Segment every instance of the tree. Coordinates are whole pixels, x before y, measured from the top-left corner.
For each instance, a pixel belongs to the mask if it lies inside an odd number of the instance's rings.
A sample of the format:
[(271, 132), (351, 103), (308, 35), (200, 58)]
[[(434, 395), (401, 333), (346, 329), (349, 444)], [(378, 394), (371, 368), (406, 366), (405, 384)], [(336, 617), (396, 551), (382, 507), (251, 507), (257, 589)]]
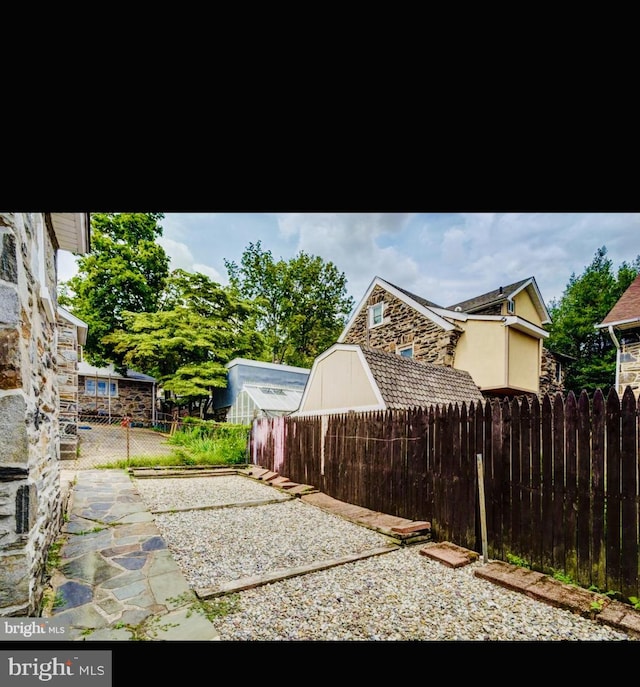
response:
[(310, 366), (317, 355), (335, 343), (354, 304), (346, 289), (347, 281), (345, 275), (332, 263), (301, 251), (288, 262), (281, 258), (275, 262), (270, 251), (264, 251), (260, 241), (248, 245), (243, 254), (239, 265), (232, 261), (224, 260), (232, 286), (242, 298), (253, 299), (258, 310), (256, 325), (264, 335), (269, 356), (273, 362), (306, 367)]
[(175, 270), (170, 276), (160, 300), (160, 309), (155, 312), (122, 312), (123, 327), (107, 336), (105, 340), (122, 359), (125, 365), (155, 377), (162, 388), (190, 405), (206, 400), (200, 407), (202, 416), (211, 402), (214, 388), (226, 386), (227, 381), (225, 364), (235, 357), (254, 357), (262, 352), (264, 343), (253, 322), (254, 308), (251, 303), (239, 299), (231, 289), (222, 287), (204, 275)]
[(606, 316), (640, 271), (640, 254), (631, 263), (623, 262), (614, 274), (612, 262), (607, 256), (607, 248), (603, 246), (597, 250), (591, 263), (579, 277), (573, 273), (559, 302), (552, 301), (549, 308), (552, 323), (549, 327), (550, 335), (545, 346), (551, 350), (566, 354), (574, 358), (566, 367), (566, 388), (578, 393), (584, 388), (591, 394), (599, 387), (605, 394), (614, 383), (615, 377), (616, 349), (607, 331), (595, 328)]
[(104, 340), (105, 335), (123, 327), (125, 321), (123, 312), (151, 312), (157, 309), (169, 272), (169, 259), (164, 250), (157, 242), (157, 238), (162, 235), (162, 227), (157, 223), (165, 217), (162, 213), (96, 213), (91, 215), (91, 249), (89, 253), (78, 258), (78, 271), (76, 275), (62, 284), (59, 299), (60, 304), (69, 307), (73, 314), (87, 323), (88, 331), (85, 353), (88, 360), (99, 366), (113, 361), (119, 369), (122, 363), (111, 345)]

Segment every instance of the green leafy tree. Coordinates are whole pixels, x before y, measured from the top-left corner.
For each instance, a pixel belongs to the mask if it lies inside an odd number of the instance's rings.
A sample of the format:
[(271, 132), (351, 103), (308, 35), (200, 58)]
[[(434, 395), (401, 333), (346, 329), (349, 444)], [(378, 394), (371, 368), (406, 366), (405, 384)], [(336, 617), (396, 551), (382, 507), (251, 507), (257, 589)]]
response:
[(347, 295), (347, 281), (345, 275), (332, 263), (301, 251), (289, 261), (282, 259), (274, 260), (271, 251), (264, 251), (260, 241), (250, 244), (243, 253), (240, 264), (225, 260), (231, 286), (244, 298), (253, 299), (258, 311), (256, 326), (264, 335), (269, 358), (274, 362), (298, 366), (309, 367), (317, 355), (335, 343), (354, 304), (353, 299)]
[(253, 324), (254, 308), (252, 303), (242, 300), (229, 288), (224, 288), (201, 273), (192, 274), (176, 269), (170, 276), (160, 301), (160, 309), (155, 312), (122, 312), (123, 327), (105, 337), (106, 341), (122, 359), (125, 365), (155, 377), (163, 389), (189, 405), (199, 404), (202, 416), (211, 402), (214, 388), (226, 386), (227, 381), (225, 364), (235, 357), (254, 357), (261, 354), (265, 344)]
[(606, 394), (615, 381), (616, 349), (607, 331), (594, 327), (603, 320), (640, 271), (640, 254), (631, 263), (623, 262), (615, 273), (611, 259), (607, 257), (607, 248), (603, 246), (597, 250), (592, 261), (580, 276), (572, 274), (560, 301), (551, 301), (549, 309), (552, 321), (549, 328), (550, 335), (545, 345), (548, 349), (570, 355), (573, 359), (566, 368), (566, 388), (578, 393), (583, 389), (592, 394), (598, 387)]
[(124, 312), (151, 312), (157, 309), (169, 272), (169, 259), (164, 250), (157, 242), (157, 238), (163, 234), (159, 223), (165, 216), (160, 213), (93, 213), (91, 217), (91, 249), (89, 253), (78, 258), (78, 274), (60, 285), (59, 302), (88, 324), (87, 342), (84, 350), (88, 361), (100, 366), (113, 361), (119, 369), (123, 364), (111, 343), (105, 341), (105, 336), (125, 325)]

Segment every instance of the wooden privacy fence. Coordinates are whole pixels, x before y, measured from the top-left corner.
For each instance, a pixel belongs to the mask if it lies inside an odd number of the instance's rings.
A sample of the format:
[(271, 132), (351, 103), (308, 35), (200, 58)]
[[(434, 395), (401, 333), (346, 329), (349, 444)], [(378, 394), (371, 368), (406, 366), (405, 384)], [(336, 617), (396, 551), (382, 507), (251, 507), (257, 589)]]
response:
[(621, 399), (613, 388), (606, 397), (598, 389), (591, 400), (587, 393), (525, 398), (486, 401), (475, 404), (298, 418), (265, 418), (254, 421), (250, 449), (253, 462), (300, 483), (312, 485), (332, 497), (370, 509), (410, 519), (431, 521), (434, 541), (450, 541), (482, 553), (476, 456), (481, 455), (483, 467), (488, 557), (507, 561), (509, 553), (545, 573), (561, 572), (582, 586), (640, 598), (638, 567), (639, 548), (638, 519), (639, 487), (638, 475), (640, 402), (628, 386)]

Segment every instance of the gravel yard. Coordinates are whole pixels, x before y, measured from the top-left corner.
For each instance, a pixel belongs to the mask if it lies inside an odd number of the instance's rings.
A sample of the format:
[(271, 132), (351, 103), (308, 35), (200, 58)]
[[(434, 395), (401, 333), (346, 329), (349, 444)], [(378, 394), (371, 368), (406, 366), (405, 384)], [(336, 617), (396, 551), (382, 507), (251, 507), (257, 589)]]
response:
[[(481, 561), (455, 570), (420, 555), (420, 545), (399, 548), (383, 554), (234, 593), (231, 611), (213, 621), (222, 641), (287, 640), (341, 641), (345, 640), (504, 641), (620, 641), (632, 639), (626, 634), (473, 576)], [(390, 543), (383, 535), (302, 502), (274, 488), (241, 476), (217, 476), (213, 477), (137, 479), (139, 495), (151, 510), (236, 504), (279, 497), (282, 503), (155, 514), (157, 526), (193, 589), (213, 587), (245, 577), (377, 549)]]

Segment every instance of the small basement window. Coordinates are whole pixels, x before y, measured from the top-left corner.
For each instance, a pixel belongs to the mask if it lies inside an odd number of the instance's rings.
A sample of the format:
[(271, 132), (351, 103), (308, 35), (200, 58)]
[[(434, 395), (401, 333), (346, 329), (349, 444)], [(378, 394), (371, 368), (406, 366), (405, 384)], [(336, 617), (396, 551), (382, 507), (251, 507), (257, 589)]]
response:
[(384, 304), (385, 303), (381, 302), (369, 307), (369, 327), (373, 327), (381, 325), (383, 322), (384, 308)]

